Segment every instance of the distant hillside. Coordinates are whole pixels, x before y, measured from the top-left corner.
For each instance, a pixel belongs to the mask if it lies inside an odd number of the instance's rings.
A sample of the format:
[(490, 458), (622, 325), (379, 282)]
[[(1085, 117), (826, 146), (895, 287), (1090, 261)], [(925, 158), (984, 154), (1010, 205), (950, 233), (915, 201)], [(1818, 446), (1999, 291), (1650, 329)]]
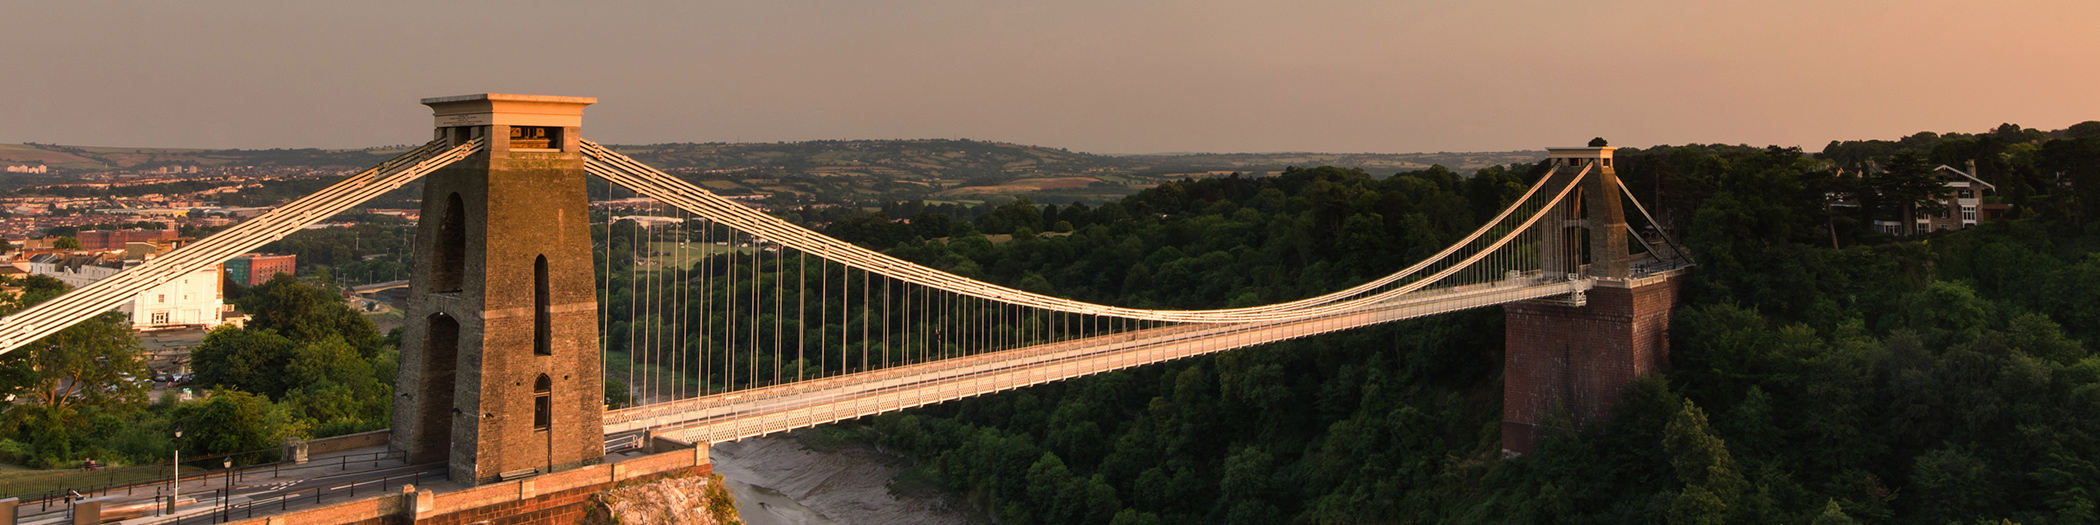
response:
[[(922, 200), (974, 203), (1026, 195), (1040, 202), (1098, 201), (1125, 196), (1167, 180), (1241, 173), (1264, 175), (1292, 166), (1332, 166), (1363, 169), (1379, 177), (1440, 164), (1463, 173), (1486, 166), (1535, 161), (1545, 156), (1542, 151), (1392, 154), (1266, 153), (1131, 155), (1100, 155), (1045, 147), (971, 140), (920, 139), (749, 143), (682, 143), (643, 145), (610, 145), (613, 149), (724, 194), (783, 196), (799, 202), (834, 202)], [(5, 187), (65, 181), (82, 172), (147, 171), (168, 167), (270, 166), (355, 168), (373, 165), (405, 150), (407, 146), (340, 150), (306, 149), (235, 150), (101, 147), (26, 144), (0, 146), (0, 165), (43, 164), (56, 170), (45, 176), (2, 175)]]
[(738, 171), (780, 172), (823, 176), (844, 175), (867, 175), (916, 178), (966, 179), (987, 177), (1016, 178), (1040, 174), (1071, 174), (1112, 169), (1121, 166), (1118, 158), (1035, 146), (966, 140), (933, 139), (929, 140), (888, 140), (820, 141), (780, 143), (617, 145), (613, 149), (667, 170), (719, 173)]
[(238, 150), (71, 146), (40, 144), (0, 144), (0, 165), (43, 164), (55, 169), (87, 171), (128, 170), (150, 170), (163, 167), (270, 166), (318, 167), (325, 166), (365, 166), (374, 165), (405, 151), (407, 147), (401, 146), (346, 150), (298, 149)]
[(931, 178), (961, 180), (979, 178), (1011, 179), (1117, 173), (1156, 175), (1239, 171), (1244, 172), (1277, 171), (1289, 166), (1330, 166), (1364, 169), (1378, 176), (1438, 164), (1461, 171), (1520, 162), (1534, 162), (1545, 157), (1545, 151), (1402, 153), (1210, 153), (1138, 155), (1099, 155), (1046, 147), (967, 140), (925, 139), (903, 140), (818, 141), (782, 143), (615, 145), (613, 149), (669, 170), (710, 173), (751, 172), (818, 175), (872, 175), (920, 179)]
[(1302, 167), (1331, 166), (1362, 169), (1373, 174), (1382, 176), (1401, 171), (1425, 169), (1432, 165), (1440, 165), (1462, 173), (1491, 166), (1536, 162), (1546, 157), (1545, 150), (1496, 152), (1449, 152), (1392, 154), (1370, 153), (1212, 153), (1145, 155), (1130, 155), (1122, 158), (1164, 166), (1185, 166), (1210, 170), (1229, 170), (1262, 172), (1277, 171), (1290, 166)]
[(1386, 154), (1271, 153), (1131, 155), (1100, 155), (1037, 146), (968, 140), (924, 139), (894, 140), (824, 141), (781, 143), (614, 145), (617, 151), (690, 179), (709, 181), (710, 189), (775, 194), (782, 192), (825, 194), (824, 186), (854, 186), (847, 194), (890, 195), (898, 185), (926, 193), (922, 198), (940, 201), (975, 202), (1025, 195), (1042, 202), (1117, 198), (1171, 179), (1227, 175), (1236, 172), (1258, 175), (1279, 172), (1288, 166), (1332, 166), (1362, 169), (1379, 176), (1441, 164), (1462, 173), (1488, 166), (1537, 161), (1545, 156), (1544, 151)]

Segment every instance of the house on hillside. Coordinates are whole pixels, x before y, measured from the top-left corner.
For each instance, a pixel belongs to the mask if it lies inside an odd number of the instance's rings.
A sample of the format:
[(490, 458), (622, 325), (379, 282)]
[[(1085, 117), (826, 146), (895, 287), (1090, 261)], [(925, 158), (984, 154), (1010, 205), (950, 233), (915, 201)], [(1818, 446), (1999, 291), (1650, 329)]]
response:
[(1939, 205), (1940, 211), (1920, 214), (1910, 218), (1910, 228), (1906, 229), (1902, 218), (1872, 220), (1872, 226), (1875, 231), (1893, 235), (1917, 235), (1935, 231), (1944, 231), (1968, 228), (1985, 221), (2005, 220), (2011, 207), (1998, 199), (1996, 186), (1978, 177), (1974, 160), (1966, 164), (1966, 170), (1940, 164), (1933, 172), (1946, 190), (1934, 199)]

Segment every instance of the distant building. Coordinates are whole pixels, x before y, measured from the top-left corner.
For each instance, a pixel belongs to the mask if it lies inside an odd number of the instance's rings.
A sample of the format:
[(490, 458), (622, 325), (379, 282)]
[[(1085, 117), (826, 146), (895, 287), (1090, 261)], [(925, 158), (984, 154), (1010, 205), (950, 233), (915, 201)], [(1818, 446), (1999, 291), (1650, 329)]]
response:
[(1938, 166), (1934, 171), (1947, 191), (1934, 199), (1939, 204), (1940, 212), (1920, 213), (1911, 218), (1912, 228), (1905, 232), (1903, 220), (1875, 220), (1871, 223), (1875, 231), (1895, 235), (1916, 235), (1930, 232), (1969, 228), (1982, 222), (2006, 219), (2011, 205), (1995, 201), (1996, 186), (1979, 179), (1974, 161), (1970, 161), (1964, 170), (1945, 165)]
[(177, 231), (172, 229), (150, 230), (130, 229), (132, 230), (91, 230), (78, 232), (77, 237), (81, 244), (81, 248), (87, 250), (105, 250), (124, 249), (128, 243), (152, 243), (156, 241), (176, 239)]
[(382, 215), (398, 217), (412, 222), (420, 219), (420, 210), (416, 209), (381, 209), (375, 208), (367, 210), (369, 214)]
[(250, 253), (233, 258), (224, 263), (225, 275), (229, 279), (244, 286), (254, 286), (267, 282), (277, 274), (295, 275), (296, 254), (282, 254), (284, 255)]
[[(134, 329), (146, 329), (185, 326), (215, 327), (226, 322), (230, 310), (224, 303), (220, 268), (215, 266), (196, 271), (147, 290), (115, 309), (129, 315)], [(28, 258), (29, 273), (50, 276), (77, 288), (114, 275), (139, 261), (128, 261), (109, 254), (70, 252), (36, 254)]]
[(11, 173), (31, 173), (40, 174), (48, 172), (48, 167), (44, 165), (31, 166), (25, 165), (13, 165), (5, 167), (5, 171)]
[(57, 241), (62, 237), (51, 236), (49, 237), (24, 239), (9, 241), (19, 249), (24, 251), (39, 250), (46, 250), (55, 249)]

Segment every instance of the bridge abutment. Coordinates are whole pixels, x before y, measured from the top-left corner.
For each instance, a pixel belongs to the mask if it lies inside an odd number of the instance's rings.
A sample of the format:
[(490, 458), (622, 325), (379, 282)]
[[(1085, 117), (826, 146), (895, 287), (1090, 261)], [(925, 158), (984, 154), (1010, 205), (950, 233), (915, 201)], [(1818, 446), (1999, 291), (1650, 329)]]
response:
[(1668, 328), (1679, 293), (1680, 273), (1673, 272), (1643, 279), (1599, 282), (1587, 294), (1587, 304), (1580, 306), (1554, 301), (1528, 301), (1505, 304), (1506, 334), (1502, 436), (1503, 449), (1527, 454), (1540, 445), (1549, 431), (1546, 425), (1556, 423), (1577, 426), (1602, 420), (1619, 401), (1621, 390), (1634, 379), (1669, 368)]

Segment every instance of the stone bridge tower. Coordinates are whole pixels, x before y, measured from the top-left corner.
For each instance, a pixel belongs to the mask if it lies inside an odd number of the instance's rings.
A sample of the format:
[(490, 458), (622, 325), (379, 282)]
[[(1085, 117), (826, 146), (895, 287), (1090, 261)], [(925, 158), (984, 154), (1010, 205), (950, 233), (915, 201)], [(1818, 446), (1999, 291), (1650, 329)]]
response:
[(1564, 411), (1566, 424), (1577, 426), (1604, 419), (1619, 400), (1621, 390), (1634, 379), (1669, 367), (1667, 329), (1680, 284), (1668, 274), (1635, 278), (1620, 187), (1612, 162), (1613, 147), (1581, 148), (1549, 148), (1550, 160), (1560, 168), (1557, 177), (1571, 178), (1586, 166), (1592, 169), (1571, 198), (1562, 204), (1569, 212), (1563, 220), (1540, 223), (1542, 263), (1548, 275), (1576, 274), (1596, 280), (1596, 286), (1584, 295), (1506, 304), (1505, 389), (1502, 441), (1505, 451), (1531, 453), (1549, 431), (1541, 426), (1552, 420), (1554, 411)]
[(406, 453), (411, 464), (446, 461), (452, 481), (470, 485), (566, 469), (597, 462), (603, 455), (602, 416), (603, 400), (584, 162), (578, 147), (582, 111), (594, 98), (485, 94), (423, 99), (435, 114), (437, 137), (458, 144), (486, 138), (486, 150), (439, 170), (425, 178), (389, 448)]

